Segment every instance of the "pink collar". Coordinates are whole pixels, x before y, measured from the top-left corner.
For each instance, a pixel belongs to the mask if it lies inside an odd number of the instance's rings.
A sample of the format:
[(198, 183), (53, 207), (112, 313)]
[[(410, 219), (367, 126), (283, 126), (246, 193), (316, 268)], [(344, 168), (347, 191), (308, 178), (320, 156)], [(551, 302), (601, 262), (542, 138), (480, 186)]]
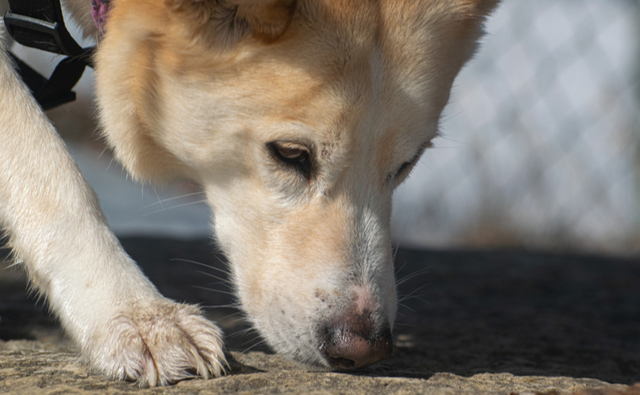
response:
[(108, 15), (110, 8), (110, 0), (92, 0), (92, 14), (96, 28), (97, 28), (101, 37), (104, 33), (105, 29), (105, 25)]

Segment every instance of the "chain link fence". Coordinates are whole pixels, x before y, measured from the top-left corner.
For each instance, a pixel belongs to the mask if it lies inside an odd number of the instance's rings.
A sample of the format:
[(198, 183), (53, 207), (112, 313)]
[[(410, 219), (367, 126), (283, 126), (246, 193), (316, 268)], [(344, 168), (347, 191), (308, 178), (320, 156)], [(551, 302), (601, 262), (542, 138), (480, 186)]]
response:
[(640, 241), (640, 2), (623, 0), (539, 1), (506, 0), (487, 22), (487, 35), (478, 54), (457, 79), (452, 99), (442, 122), (442, 136), (435, 141), (435, 148), (427, 152), (411, 177), (396, 194), (392, 226), (397, 241), (424, 246), (518, 247), (595, 252), (631, 253), (639, 251)]

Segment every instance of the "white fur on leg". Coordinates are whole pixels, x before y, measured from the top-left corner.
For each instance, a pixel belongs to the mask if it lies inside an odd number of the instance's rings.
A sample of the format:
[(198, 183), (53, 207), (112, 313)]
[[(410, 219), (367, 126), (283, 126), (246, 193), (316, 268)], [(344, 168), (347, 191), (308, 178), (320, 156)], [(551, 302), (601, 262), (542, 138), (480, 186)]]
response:
[[(23, 263), (32, 285), (46, 298), (50, 307), (93, 366), (114, 377), (138, 380), (143, 385), (167, 384), (188, 377), (190, 370), (205, 377), (221, 374), (224, 359), (219, 329), (202, 317), (197, 307), (179, 304), (163, 298), (124, 251), (109, 229), (93, 192), (80, 173), (59, 136), (13, 68), (0, 40), (0, 223), (9, 236), (13, 251), (18, 261)], [(0, 35), (4, 35), (4, 27), (0, 21)]]

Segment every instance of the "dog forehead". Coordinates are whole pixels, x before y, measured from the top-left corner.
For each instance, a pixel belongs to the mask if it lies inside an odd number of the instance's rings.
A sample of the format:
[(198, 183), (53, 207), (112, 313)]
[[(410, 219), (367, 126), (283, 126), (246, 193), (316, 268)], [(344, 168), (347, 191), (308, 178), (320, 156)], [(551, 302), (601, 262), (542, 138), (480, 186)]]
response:
[[(349, 13), (342, 9), (340, 13), (328, 9), (312, 23), (297, 21), (282, 41), (262, 49), (260, 54), (248, 58), (246, 78), (241, 80), (269, 81), (270, 87), (254, 97), (259, 103), (251, 103), (252, 108), (267, 106), (265, 113), (275, 113), (277, 118), (306, 125), (315, 133), (309, 134), (315, 143), (318, 157), (324, 164), (327, 177), (335, 176), (352, 167), (370, 167), (375, 163), (375, 172), (382, 174), (396, 162), (410, 160), (415, 154), (415, 150), (436, 136), (439, 115), (448, 99), (448, 89), (458, 66), (454, 61), (450, 70), (443, 74), (440, 67), (435, 67), (434, 59), (444, 56), (446, 47), (434, 43), (437, 39), (430, 21), (429, 8), (399, 9), (391, 3), (388, 7), (373, 7), (362, 2)], [(403, 154), (408, 157), (398, 159)]]
[[(399, 1), (299, 1), (297, 14), (285, 34), (276, 42), (265, 44), (248, 38), (232, 50), (209, 58), (196, 51), (193, 56), (182, 56), (185, 51), (169, 51), (172, 60), (162, 64), (176, 66), (173, 70), (184, 70), (197, 94), (189, 94), (202, 103), (207, 103), (216, 110), (207, 112), (202, 123), (205, 131), (227, 119), (232, 119), (243, 128), (256, 131), (257, 140), (295, 139), (295, 133), (281, 131), (277, 123), (296, 123), (305, 125), (321, 159), (336, 173), (358, 161), (371, 166), (371, 158), (376, 158), (379, 173), (397, 161), (398, 153), (407, 152), (400, 164), (416, 154), (409, 148), (423, 145), (436, 135), (439, 116), (448, 99), (450, 86), (459, 69), (472, 53), (478, 29), (459, 28), (467, 26), (464, 14), (452, 12), (461, 4), (473, 2), (459, 0)], [(273, 133), (264, 133), (265, 123), (274, 124)]]

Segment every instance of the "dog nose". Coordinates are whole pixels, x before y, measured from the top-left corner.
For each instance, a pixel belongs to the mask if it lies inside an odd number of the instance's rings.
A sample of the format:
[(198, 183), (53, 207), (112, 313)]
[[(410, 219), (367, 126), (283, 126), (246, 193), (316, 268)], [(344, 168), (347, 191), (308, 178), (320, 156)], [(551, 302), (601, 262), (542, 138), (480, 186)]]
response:
[(383, 326), (382, 329), (376, 330), (370, 318), (366, 316), (350, 316), (346, 321), (334, 326), (325, 327), (324, 341), (320, 347), (331, 367), (338, 369), (356, 369), (366, 367), (384, 359), (391, 354), (393, 349), (391, 331), (388, 325)]

